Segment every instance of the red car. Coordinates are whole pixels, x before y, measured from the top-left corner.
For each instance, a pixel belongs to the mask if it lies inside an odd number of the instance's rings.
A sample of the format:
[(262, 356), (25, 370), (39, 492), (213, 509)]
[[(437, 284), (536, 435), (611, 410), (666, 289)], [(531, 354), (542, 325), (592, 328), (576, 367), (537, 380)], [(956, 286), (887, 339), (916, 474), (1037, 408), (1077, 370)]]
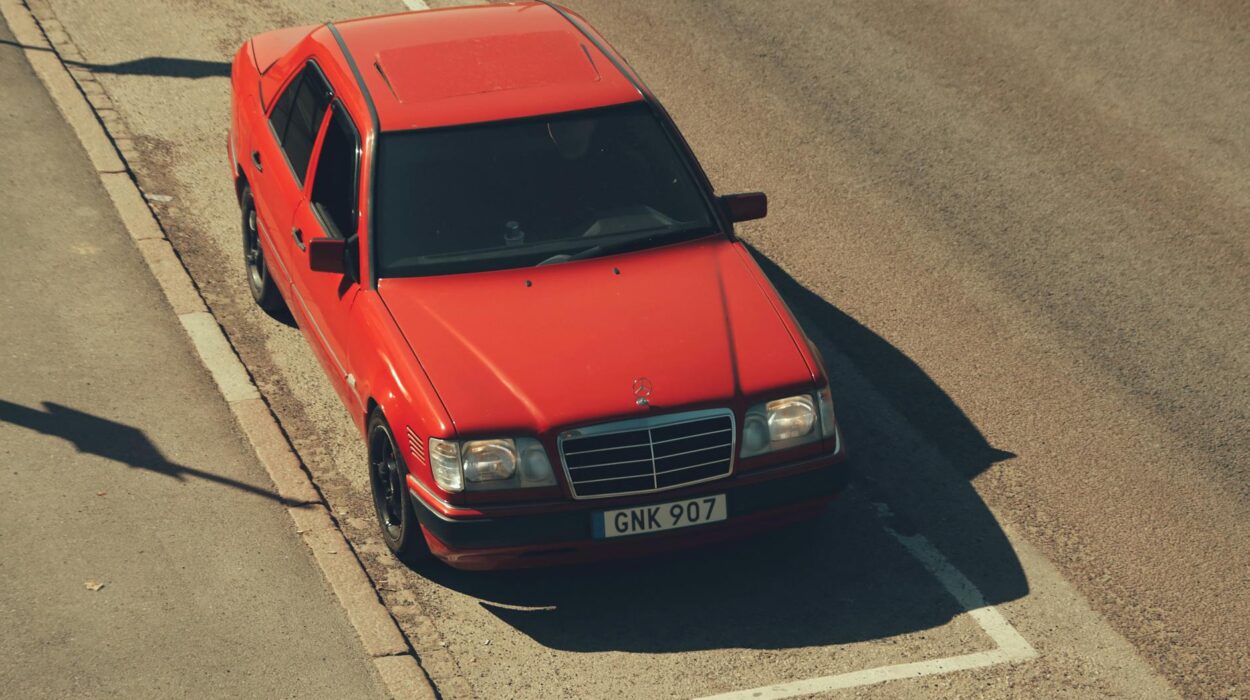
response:
[(504, 568), (618, 557), (726, 538), (817, 514), (847, 481), (844, 456), (825, 374), (817, 353), (733, 230), (733, 222), (765, 216), (767, 200), (759, 193), (718, 196), (666, 112), (629, 66), (584, 19), (558, 6), (538, 2), (415, 12), (279, 30), (255, 36), (233, 58), (229, 158), (242, 212), (243, 246), (252, 295), (268, 311), (288, 307), (367, 441), (373, 496), (385, 542), (405, 562), (433, 555), (459, 568)]

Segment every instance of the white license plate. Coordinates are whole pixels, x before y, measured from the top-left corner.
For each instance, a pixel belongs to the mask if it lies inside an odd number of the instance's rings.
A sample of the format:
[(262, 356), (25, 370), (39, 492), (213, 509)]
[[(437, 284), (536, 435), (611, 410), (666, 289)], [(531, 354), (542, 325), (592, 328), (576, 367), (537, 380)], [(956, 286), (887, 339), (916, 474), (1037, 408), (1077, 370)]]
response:
[(592, 524), (595, 538), (600, 539), (643, 534), (720, 521), (727, 519), (726, 494), (717, 494), (679, 501), (592, 513)]

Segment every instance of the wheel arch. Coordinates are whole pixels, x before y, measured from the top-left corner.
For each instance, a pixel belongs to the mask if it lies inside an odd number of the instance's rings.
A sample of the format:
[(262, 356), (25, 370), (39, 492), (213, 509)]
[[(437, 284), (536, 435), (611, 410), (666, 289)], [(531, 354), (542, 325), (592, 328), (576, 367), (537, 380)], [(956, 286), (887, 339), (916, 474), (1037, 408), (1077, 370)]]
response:
[(442, 405), (422, 374), (408, 377), (408, 381), (398, 380), (405, 373), (397, 370), (384, 362), (373, 375), (361, 380), (364, 397), (363, 410), (359, 416), (359, 426), (367, 441), (369, 423), (374, 413), (379, 413), (388, 425), (411, 473), (420, 480), (428, 483), (433, 481), (426, 453), (430, 438), (454, 436), (455, 430)]
[(236, 163), (235, 166), (235, 173), (234, 182), (237, 202), (241, 207), (242, 201), (242, 196), (244, 188), (250, 189), (250, 184), (242, 167)]

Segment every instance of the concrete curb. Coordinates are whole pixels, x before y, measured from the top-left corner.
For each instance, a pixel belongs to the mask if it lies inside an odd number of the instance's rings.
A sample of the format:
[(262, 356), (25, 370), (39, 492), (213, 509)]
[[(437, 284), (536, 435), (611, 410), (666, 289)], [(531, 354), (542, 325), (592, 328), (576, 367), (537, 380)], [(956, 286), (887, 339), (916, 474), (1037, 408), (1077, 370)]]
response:
[[(105, 128), (110, 119), (95, 110), (62, 55), (49, 41), (49, 37), (62, 31), (59, 27), (42, 28), (23, 0), (0, 0), (0, 10), (29, 62), (63, 116), (76, 133), (120, 217), (187, 334), (199, 358), (210, 373), (257, 456), (271, 478), (296, 527), (359, 636), (388, 692), (397, 699), (438, 697), (399, 626), (385, 608), (360, 561), (331, 516), (327, 506), (236, 353), (235, 349), (211, 313), (134, 181), (126, 164), (134, 155), (128, 132), (113, 139)], [(99, 88), (89, 74), (83, 78)]]

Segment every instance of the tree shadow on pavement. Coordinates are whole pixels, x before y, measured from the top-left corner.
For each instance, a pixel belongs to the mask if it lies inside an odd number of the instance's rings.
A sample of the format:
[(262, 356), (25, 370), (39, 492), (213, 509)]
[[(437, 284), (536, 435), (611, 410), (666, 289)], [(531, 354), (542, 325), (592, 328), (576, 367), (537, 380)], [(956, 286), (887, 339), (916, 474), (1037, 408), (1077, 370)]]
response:
[(852, 485), (819, 520), (738, 542), (681, 554), (602, 565), (530, 572), (464, 573), (439, 564), (423, 565), (420, 574), (472, 597), (501, 620), (548, 648), (572, 651), (620, 651), (658, 653), (730, 648), (787, 649), (876, 640), (941, 626), (966, 611), (882, 525), (902, 535), (921, 533), (978, 588), (988, 605), (1025, 597), (1030, 589), (1012, 545), (967, 479), (1014, 455), (992, 447), (947, 394), (898, 349), (790, 277), (777, 265), (753, 250), (757, 260), (823, 353), (850, 456)]
[[(229, 77), (231, 69), (230, 62), (156, 56), (106, 64), (67, 60), (62, 61), (69, 66), (83, 68), (94, 73), (107, 73), (121, 75), (135, 75), (195, 79), (215, 77)], [(48, 47), (30, 46), (6, 39), (0, 39), (0, 44), (6, 44), (27, 50), (52, 51)]]
[(31, 408), (0, 399), (0, 421), (72, 442), (79, 452), (94, 455), (135, 468), (160, 474), (182, 481), (188, 477), (206, 480), (292, 506), (307, 505), (289, 501), (266, 489), (223, 476), (170, 461), (142, 430), (52, 402), (43, 402), (44, 411)]

